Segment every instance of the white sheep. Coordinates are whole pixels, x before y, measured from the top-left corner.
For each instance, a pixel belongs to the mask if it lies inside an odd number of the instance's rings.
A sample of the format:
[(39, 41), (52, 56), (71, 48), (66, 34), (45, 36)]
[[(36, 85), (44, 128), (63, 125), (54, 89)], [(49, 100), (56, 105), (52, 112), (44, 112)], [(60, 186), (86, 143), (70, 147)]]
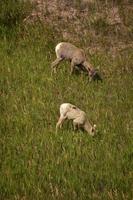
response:
[(96, 125), (91, 125), (91, 124), (87, 118), (86, 114), (85, 112), (81, 110), (77, 107), (76, 106), (69, 103), (64, 103), (60, 105), (60, 116), (58, 121), (56, 125), (56, 133), (59, 127), (61, 128), (63, 123), (65, 119), (72, 120), (73, 120), (73, 125), (75, 131), (78, 128), (82, 128), (86, 131), (91, 135), (94, 136), (95, 132)]
[(91, 64), (88, 62), (87, 62), (85, 54), (83, 49), (81, 49), (77, 47), (70, 43), (64, 42), (62, 42), (58, 44), (57, 45), (55, 48), (56, 55), (57, 57), (55, 61), (51, 63), (52, 72), (56, 72), (56, 69), (59, 63), (63, 60), (69, 60), (71, 63), (71, 75), (73, 72), (75, 67), (81, 68), (86, 70), (88, 73), (90, 77), (90, 80), (95, 75), (95, 71)]

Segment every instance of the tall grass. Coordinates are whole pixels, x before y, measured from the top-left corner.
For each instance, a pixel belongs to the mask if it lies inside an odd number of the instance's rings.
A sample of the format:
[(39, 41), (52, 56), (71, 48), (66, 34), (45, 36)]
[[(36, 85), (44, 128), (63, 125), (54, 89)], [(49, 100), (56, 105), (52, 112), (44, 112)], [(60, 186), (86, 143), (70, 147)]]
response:
[(32, 5), (29, 0), (23, 1), (25, 0), (2, 0), (0, 3), (0, 11), (1, 9), (0, 16), (0, 36), (5, 37), (3, 36), (9, 37), (13, 36), (17, 33), (15, 32), (20, 30), (19, 29), (25, 17), (30, 13), (33, 6)]
[[(108, 54), (97, 53), (91, 57), (91, 61), (95, 66), (99, 66), (99, 70), (103, 73), (103, 83), (89, 83), (87, 77), (83, 74), (70, 76), (70, 64), (66, 62), (60, 64), (57, 75), (51, 76), (50, 64), (55, 58), (54, 45), (62, 39), (60, 35), (56, 35), (49, 27), (35, 26), (37, 27), (29, 27), (27, 32), (23, 31), (15, 37), (10, 38), (5, 37), (0, 40), (0, 67), (1, 71), (0, 76), (0, 144), (0, 199), (4, 200), (8, 199), (12, 200), (54, 199), (104, 199), (131, 200), (133, 193), (133, 126), (133, 93), (132, 68), (132, 60), (133, 56), (132, 51), (126, 50), (114, 58)], [(97, 124), (97, 133), (95, 137), (91, 137), (85, 132), (78, 131), (74, 133), (71, 122), (66, 122), (61, 130), (56, 135), (55, 127), (59, 114), (59, 105), (64, 102), (71, 102), (86, 111), (89, 119)]]

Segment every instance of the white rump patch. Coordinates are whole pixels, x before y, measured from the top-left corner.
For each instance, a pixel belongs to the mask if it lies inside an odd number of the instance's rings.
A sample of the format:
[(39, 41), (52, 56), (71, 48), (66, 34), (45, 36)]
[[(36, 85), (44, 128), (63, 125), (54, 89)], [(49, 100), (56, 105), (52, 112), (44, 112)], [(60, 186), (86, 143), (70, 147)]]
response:
[(62, 44), (62, 42), (58, 44), (57, 45), (55, 49), (56, 55), (57, 53), (57, 52), (60, 48), (60, 47)]

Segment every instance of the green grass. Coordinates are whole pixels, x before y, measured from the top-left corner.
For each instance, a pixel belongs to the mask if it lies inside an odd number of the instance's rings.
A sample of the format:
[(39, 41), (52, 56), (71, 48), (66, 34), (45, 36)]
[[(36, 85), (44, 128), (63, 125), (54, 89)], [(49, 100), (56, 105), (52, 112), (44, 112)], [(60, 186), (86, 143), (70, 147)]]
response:
[[(91, 58), (93, 65), (98, 66), (103, 76), (103, 83), (88, 83), (87, 77), (83, 74), (70, 76), (70, 63), (61, 63), (57, 75), (51, 76), (50, 63), (55, 59), (54, 46), (60, 40), (57, 38), (51, 39), (52, 35), (45, 33), (43, 37), (33, 33), (32, 37), (17, 38), (10, 40), (1, 40), (0, 45), (0, 115), (1, 113), (0, 123), (0, 200), (17, 200), (22, 199), (26, 200), (51, 199), (91, 199), (110, 200), (115, 199), (131, 200), (133, 193), (133, 98), (132, 59), (133, 57), (132, 52), (125, 52), (114, 58), (108, 55), (98, 54)], [(91, 121), (97, 124), (97, 135), (93, 138), (85, 132), (78, 131), (74, 133), (71, 122), (65, 123), (62, 129), (56, 135), (55, 127), (59, 114), (59, 105), (64, 102), (70, 102), (76, 105), (85, 111)]]

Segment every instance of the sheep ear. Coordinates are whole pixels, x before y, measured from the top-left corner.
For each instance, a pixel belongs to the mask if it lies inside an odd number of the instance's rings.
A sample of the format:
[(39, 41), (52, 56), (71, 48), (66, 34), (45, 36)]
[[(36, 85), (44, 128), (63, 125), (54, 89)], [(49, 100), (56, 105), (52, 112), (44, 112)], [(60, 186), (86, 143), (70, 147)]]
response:
[(96, 124), (95, 125), (94, 123), (93, 128), (96, 128)]

